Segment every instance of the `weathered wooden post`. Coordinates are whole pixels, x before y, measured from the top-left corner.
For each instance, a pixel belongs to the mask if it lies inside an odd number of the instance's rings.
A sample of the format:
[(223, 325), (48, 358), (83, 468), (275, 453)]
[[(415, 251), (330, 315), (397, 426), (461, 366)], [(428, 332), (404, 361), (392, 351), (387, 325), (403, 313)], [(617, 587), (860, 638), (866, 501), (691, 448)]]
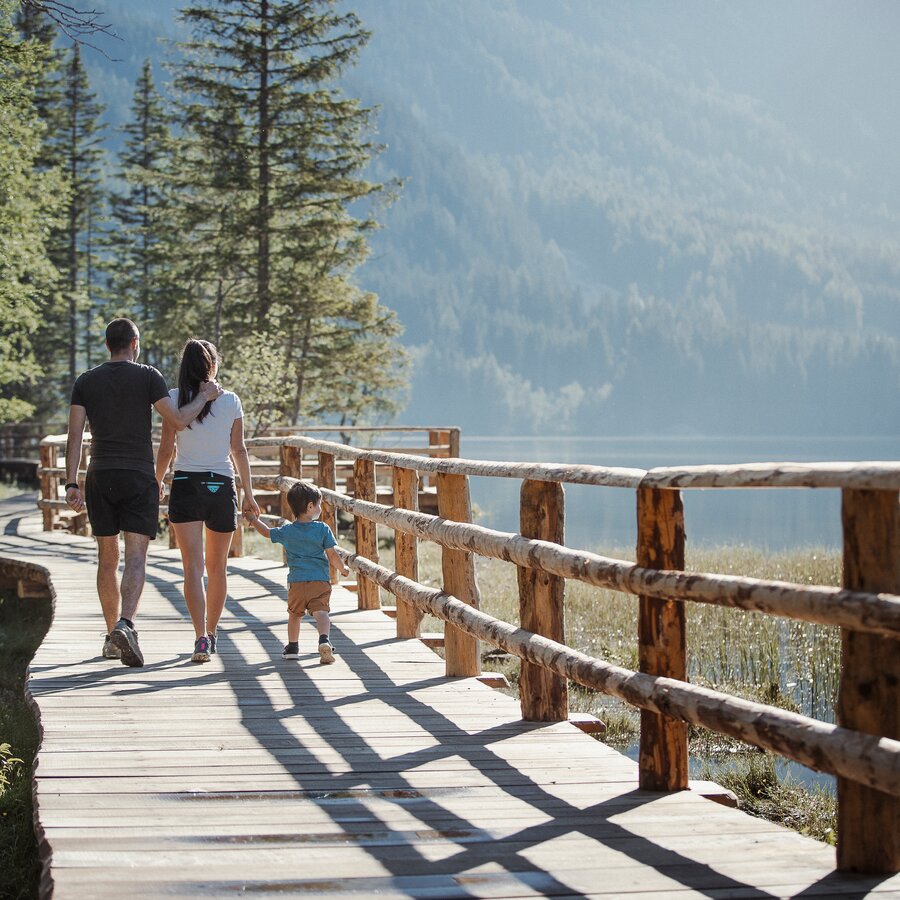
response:
[(460, 430), (457, 426), (449, 430), (449, 456), (452, 458), (460, 458)]
[[(680, 490), (639, 488), (637, 492), (637, 564), (648, 568), (683, 570), (685, 538), (683, 508)], [(639, 596), (639, 659), (641, 672), (687, 681), (685, 609), (684, 602)], [(688, 723), (642, 709), (639, 757), (639, 785), (641, 789), (659, 791), (684, 790), (688, 788)]]
[[(900, 639), (842, 629), (842, 663), (837, 713), (839, 726), (896, 740), (900, 739)], [(900, 593), (900, 496), (897, 491), (844, 489), (842, 494), (843, 556), (843, 588), (869, 592)], [(837, 866), (839, 870), (875, 873), (895, 873), (900, 871), (900, 797), (881, 792), (845, 778), (837, 777)]]
[[(565, 578), (535, 569), (518, 566), (517, 570), (519, 594), (520, 623), (521, 628), (565, 644), (564, 611)], [(562, 544), (564, 540), (564, 492), (561, 483), (526, 480), (522, 483), (520, 495), (520, 533), (526, 537)], [(568, 695), (566, 679), (542, 667), (523, 660), (521, 664), (519, 691), (523, 719), (531, 721), (561, 721), (568, 719)]]
[[(418, 511), (418, 474), (417, 470), (392, 466), (392, 484), (395, 507), (414, 511)], [(417, 540), (416, 536), (395, 529), (395, 572), (414, 581), (418, 581), (418, 569)], [(398, 638), (416, 638), (420, 636), (423, 613), (410, 603), (398, 598), (396, 626)]]
[[(375, 464), (371, 459), (360, 457), (354, 461), (354, 495), (356, 499), (372, 502), (376, 502), (376, 485)], [(354, 516), (356, 547), (356, 553), (378, 563), (377, 531), (375, 522), (360, 516)], [(380, 590), (377, 583), (358, 574), (357, 596), (359, 609), (380, 609)]]
[[(443, 590), (476, 608), (481, 607), (475, 572), (474, 559), (472, 552), (444, 547), (442, 553)], [(447, 676), (478, 676), (481, 672), (480, 641), (449, 623), (445, 623), (445, 652), (446, 672)], [(438, 515), (444, 519), (468, 523), (472, 521), (471, 503), (467, 476), (440, 472), (437, 476)]]
[[(41, 498), (45, 501), (57, 500), (56, 492), (57, 479), (53, 476), (46, 473), (48, 469), (55, 467), (56, 461), (56, 447), (42, 442), (39, 450), (41, 469), (40, 482)], [(56, 512), (51, 506), (45, 505), (42, 509), (43, 531), (48, 532), (53, 531)]]
[[(336, 483), (335, 458), (333, 454), (318, 452), (317, 459), (317, 475), (316, 482), (319, 487), (334, 491)], [(323, 499), (321, 520), (331, 529), (336, 538), (338, 534), (336, 513), (334, 506), (330, 501)], [(338, 583), (338, 572), (334, 567), (330, 566), (331, 583)]]
[[(299, 448), (282, 444), (279, 448), (279, 476), (300, 479), (302, 471)], [(281, 491), (279, 505), (280, 516), (288, 521), (293, 521), (293, 514), (287, 500), (287, 492)], [(282, 547), (282, 560), (287, 564), (287, 553)]]

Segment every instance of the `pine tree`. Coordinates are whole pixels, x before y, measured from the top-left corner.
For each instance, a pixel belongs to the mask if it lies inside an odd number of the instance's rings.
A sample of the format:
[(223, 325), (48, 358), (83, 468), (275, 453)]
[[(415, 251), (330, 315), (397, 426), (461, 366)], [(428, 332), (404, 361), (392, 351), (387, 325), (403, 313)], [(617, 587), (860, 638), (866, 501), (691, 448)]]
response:
[(19, 40), (10, 17), (12, 4), (7, 0), (0, 0), (0, 178), (0, 390), (0, 423), (20, 420), (35, 412), (35, 385), (39, 383), (43, 367), (38, 365), (33, 338), (42, 318), (41, 300), (51, 289), (57, 274), (47, 254), (46, 238), (64, 194), (64, 187), (53, 171), (40, 171), (43, 127), (34, 105), (44, 59), (41, 48), (36, 40)]
[[(205, 293), (215, 307), (226, 287), (242, 299), (221, 301), (223, 338), (234, 350), (237, 373), (260, 335), (268, 335), (283, 351), (278, 371), (271, 376), (290, 384), (290, 400), (281, 407), (281, 416), (294, 422), (314, 414), (339, 415), (343, 411), (341, 397), (333, 391), (326, 408), (314, 397), (326, 397), (329, 376), (361, 370), (356, 354), (368, 351), (363, 340), (344, 340), (348, 336), (380, 337), (380, 364), (369, 380), (369, 399), (352, 412), (355, 418), (388, 402), (398, 379), (394, 364), (403, 354), (392, 342), (399, 330), (394, 315), (352, 284), (351, 275), (368, 254), (367, 233), (374, 228), (373, 203), (388, 194), (383, 185), (367, 181), (362, 173), (377, 149), (368, 139), (372, 113), (334, 87), (334, 80), (353, 62), (369, 37), (354, 14), (336, 12), (334, 0), (205, 0), (182, 10), (182, 18), (194, 27), (194, 38), (181, 46), (186, 58), (178, 68), (175, 85), (181, 95), (193, 173), (206, 173), (190, 186), (195, 195), (194, 214), (203, 205), (210, 215), (201, 223), (195, 214), (194, 225), (207, 229), (226, 256), (217, 269), (216, 283), (206, 282)], [(346, 352), (341, 360), (333, 359), (338, 348)]]
[(87, 278), (94, 270), (94, 257), (98, 250), (95, 244), (95, 226), (103, 214), (102, 163), (104, 155), (101, 145), (103, 126), (98, 120), (104, 109), (90, 88), (87, 74), (82, 63), (79, 44), (75, 44), (68, 52), (63, 72), (63, 119), (56, 145), (63, 158), (64, 171), (69, 188), (64, 225), (57, 236), (54, 249), (55, 261), (62, 274), (65, 303), (65, 323), (60, 323), (68, 363), (65, 378), (69, 385), (77, 377), (81, 365), (86, 363), (87, 351), (78, 352), (78, 338), (81, 333), (85, 341), (97, 340), (90, 328), (80, 328), (79, 313), (86, 324), (92, 324), (96, 299), (94, 295), (95, 284)]
[(170, 215), (172, 199), (164, 178), (172, 149), (171, 118), (165, 110), (163, 99), (154, 83), (151, 61), (147, 59), (136, 84), (131, 109), (131, 121), (122, 128), (126, 138), (119, 159), (118, 178), (125, 188), (110, 194), (110, 210), (115, 225), (108, 237), (108, 260), (111, 294), (107, 318), (119, 315), (133, 315), (139, 322), (144, 357), (148, 363), (167, 370), (175, 358), (179, 334), (172, 324), (177, 318), (177, 283), (169, 277), (171, 267), (166, 248), (178, 247), (178, 236), (171, 233)]

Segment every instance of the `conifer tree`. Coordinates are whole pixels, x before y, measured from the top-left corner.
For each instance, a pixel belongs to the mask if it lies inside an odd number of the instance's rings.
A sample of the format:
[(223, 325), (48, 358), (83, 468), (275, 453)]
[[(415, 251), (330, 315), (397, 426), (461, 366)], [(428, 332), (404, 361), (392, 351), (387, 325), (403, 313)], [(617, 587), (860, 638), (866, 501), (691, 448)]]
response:
[(90, 325), (93, 319), (94, 286), (87, 278), (96, 251), (93, 238), (94, 225), (102, 213), (103, 191), (101, 186), (103, 153), (101, 145), (103, 126), (98, 119), (105, 109), (96, 99), (81, 59), (80, 47), (76, 42), (68, 52), (63, 71), (63, 115), (62, 128), (58, 135), (58, 143), (69, 188), (64, 226), (57, 236), (56, 263), (62, 274), (67, 316), (64, 332), (67, 345), (67, 381), (73, 383), (86, 359), (78, 353), (78, 336), (83, 335), (83, 340), (96, 340), (90, 328), (80, 328), (83, 323)]
[(39, 385), (43, 367), (38, 365), (33, 338), (42, 318), (41, 300), (50, 291), (57, 274), (47, 254), (46, 237), (65, 191), (54, 171), (39, 171), (43, 128), (35, 107), (36, 87), (39, 83), (44, 59), (38, 40), (19, 40), (12, 24), (10, 0), (0, 0), (0, 178), (0, 392), (0, 423), (20, 420), (35, 412), (35, 385)]
[(146, 362), (167, 369), (175, 357), (179, 335), (171, 326), (177, 315), (176, 283), (169, 277), (170, 267), (166, 249), (179, 245), (178, 236), (171, 233), (171, 195), (167, 192), (164, 175), (172, 148), (170, 129), (171, 119), (153, 79), (152, 64), (148, 58), (144, 63), (136, 85), (131, 108), (131, 119), (122, 129), (126, 137), (118, 162), (118, 175), (124, 189), (110, 193), (110, 210), (114, 225), (108, 239), (110, 282), (110, 297), (107, 319), (116, 315), (131, 315), (138, 318)]
[[(208, 174), (191, 185), (203, 206), (220, 214), (205, 221), (227, 256), (216, 272), (241, 299), (223, 304), (222, 336), (235, 350), (235, 367), (254, 364), (247, 357), (260, 335), (268, 335), (283, 351), (278, 369), (271, 377), (290, 384), (290, 400), (281, 408), (281, 416), (294, 422), (313, 414), (340, 414), (343, 402), (336, 391), (327, 410), (313, 397), (325, 397), (330, 377), (360, 370), (354, 355), (368, 351), (363, 340), (342, 340), (348, 336), (380, 338), (380, 367), (370, 375), (368, 398), (353, 413), (355, 418), (375, 409), (395, 391), (401, 350), (393, 342), (400, 329), (393, 314), (352, 284), (351, 275), (368, 253), (367, 233), (374, 228), (373, 203), (387, 194), (383, 185), (367, 181), (362, 173), (377, 149), (368, 139), (372, 113), (334, 87), (335, 79), (353, 62), (369, 36), (353, 13), (338, 12), (332, 0), (200, 0), (182, 11), (182, 18), (193, 26), (193, 38), (181, 46), (185, 56), (174, 83), (180, 94), (194, 171)], [(222, 284), (206, 284), (206, 296), (219, 297)]]

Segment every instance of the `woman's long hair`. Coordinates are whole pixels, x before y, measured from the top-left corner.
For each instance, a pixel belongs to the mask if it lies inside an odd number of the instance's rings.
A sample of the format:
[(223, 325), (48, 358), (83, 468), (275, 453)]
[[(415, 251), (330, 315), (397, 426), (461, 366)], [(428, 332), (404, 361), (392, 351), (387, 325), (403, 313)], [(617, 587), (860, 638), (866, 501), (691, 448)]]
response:
[[(216, 348), (211, 342), (190, 338), (183, 347), (178, 379), (178, 407), (180, 408), (190, 403), (198, 393), (202, 382), (207, 381), (214, 367), (218, 366), (220, 358)], [(207, 415), (211, 414), (212, 401), (208, 401), (193, 421), (202, 422)]]

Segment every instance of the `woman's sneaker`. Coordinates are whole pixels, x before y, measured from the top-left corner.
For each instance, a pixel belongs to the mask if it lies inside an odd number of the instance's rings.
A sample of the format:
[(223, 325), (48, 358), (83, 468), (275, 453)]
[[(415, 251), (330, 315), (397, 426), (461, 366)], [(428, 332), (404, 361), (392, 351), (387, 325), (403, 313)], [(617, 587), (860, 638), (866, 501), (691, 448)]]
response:
[(191, 658), (192, 662), (202, 663), (210, 661), (210, 645), (208, 636), (204, 635), (195, 640), (194, 650)]
[(121, 651), (111, 642), (111, 637), (108, 633), (105, 638), (102, 650), (102, 657), (109, 659), (121, 659)]
[(125, 665), (131, 667), (140, 667), (144, 665), (144, 658), (138, 643), (138, 632), (124, 620), (119, 619), (109, 637), (112, 643), (121, 653), (121, 662)]
[(334, 662), (334, 648), (327, 636), (321, 634), (319, 638), (318, 650), (322, 664), (330, 664)]
[(299, 659), (300, 657), (298, 642), (289, 642), (284, 647), (282, 653), (282, 659)]
[(217, 653), (217, 634), (214, 632), (209, 632), (207, 636), (209, 643), (209, 651), (210, 655)]

